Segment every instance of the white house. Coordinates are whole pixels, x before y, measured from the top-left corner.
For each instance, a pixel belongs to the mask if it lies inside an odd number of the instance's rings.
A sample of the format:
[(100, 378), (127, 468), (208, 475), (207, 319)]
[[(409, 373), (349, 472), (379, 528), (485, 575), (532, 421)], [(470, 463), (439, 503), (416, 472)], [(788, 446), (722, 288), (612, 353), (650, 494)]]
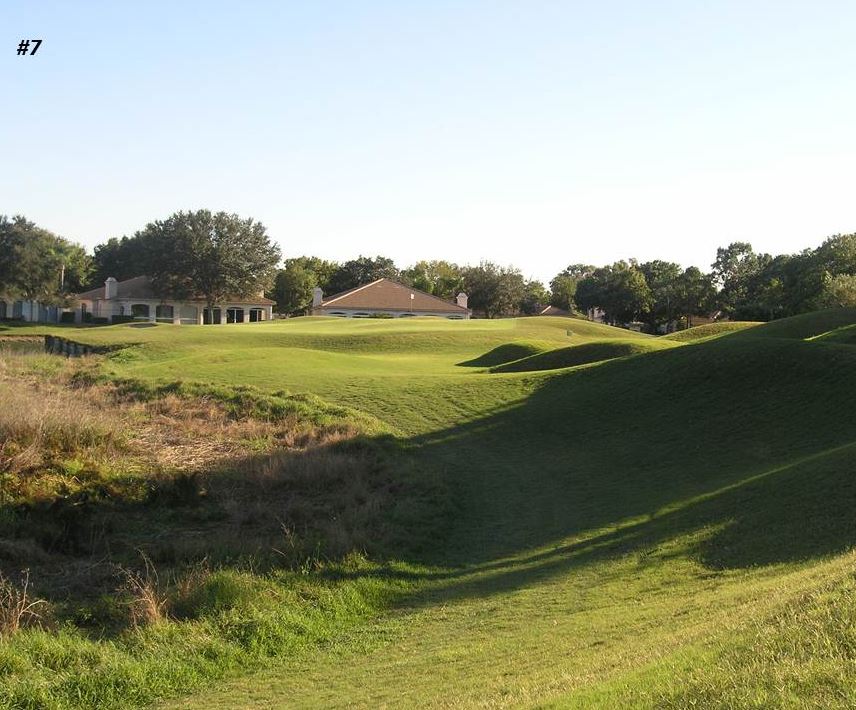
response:
[(314, 289), (312, 315), (326, 315), (346, 317), (363, 317), (382, 316), (399, 318), (421, 316), (433, 316), (451, 319), (470, 319), (471, 312), (467, 307), (467, 294), (459, 293), (454, 303), (385, 278), (374, 281), (324, 299), (321, 288)]
[(201, 324), (209, 322), (219, 324), (263, 321), (272, 319), (272, 309), (275, 302), (261, 295), (250, 298), (233, 298), (216, 305), (213, 309), (213, 318), (209, 319), (204, 299), (197, 298), (184, 300), (169, 298), (155, 292), (149, 277), (139, 276), (120, 282), (112, 277), (107, 279), (104, 286), (77, 295), (79, 304), (75, 311), (75, 322), (81, 322), (86, 319), (88, 314), (95, 318), (111, 319), (115, 316), (124, 316), (143, 321), (183, 324)]
[(25, 322), (47, 322), (52, 323), (59, 322), (64, 309), (60, 306), (50, 305), (46, 305), (38, 301), (23, 300), (9, 301), (0, 299), (0, 319), (19, 319)]

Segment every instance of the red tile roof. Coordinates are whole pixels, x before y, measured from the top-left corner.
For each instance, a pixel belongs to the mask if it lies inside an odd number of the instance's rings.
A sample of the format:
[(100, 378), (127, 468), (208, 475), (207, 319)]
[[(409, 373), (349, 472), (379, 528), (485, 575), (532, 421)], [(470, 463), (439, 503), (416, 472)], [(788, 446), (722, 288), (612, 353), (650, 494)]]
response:
[(338, 308), (385, 311), (391, 310), (408, 312), (453, 313), (467, 314), (469, 310), (454, 303), (385, 278), (381, 278), (373, 282), (334, 295), (324, 299), (318, 308), (329, 310), (334, 310)]

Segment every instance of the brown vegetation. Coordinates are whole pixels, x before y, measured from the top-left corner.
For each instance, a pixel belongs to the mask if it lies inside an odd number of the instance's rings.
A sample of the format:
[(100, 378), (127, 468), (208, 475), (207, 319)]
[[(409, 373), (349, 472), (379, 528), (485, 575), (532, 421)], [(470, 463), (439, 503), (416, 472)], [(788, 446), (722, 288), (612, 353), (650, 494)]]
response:
[[(33, 585), (61, 609), (85, 623), (147, 625), (173, 615), (219, 565), (301, 567), (369, 548), (383, 537), (380, 514), (396, 487), (378, 449), (359, 438), (359, 425), (344, 418), (316, 426), (294, 414), (268, 419), (238, 412), (216, 397), (170, 393), (156, 395), (92, 377), (92, 360), (65, 360), (51, 356), (2, 353), (0, 359), (0, 573), (14, 574), (24, 561), (33, 569)], [(22, 589), (0, 578), (0, 633), (12, 633), (22, 624), (37, 620), (27, 581)]]

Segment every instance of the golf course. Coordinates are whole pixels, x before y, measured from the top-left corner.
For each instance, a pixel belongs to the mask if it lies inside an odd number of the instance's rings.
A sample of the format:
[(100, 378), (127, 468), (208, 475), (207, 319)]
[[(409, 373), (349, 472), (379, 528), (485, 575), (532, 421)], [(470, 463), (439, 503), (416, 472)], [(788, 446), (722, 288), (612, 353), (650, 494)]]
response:
[[(307, 317), (229, 325), (0, 326), (0, 390), (4, 492), (0, 500), (0, 558), (4, 570), (29, 570), (27, 598), (40, 604), (9, 622), (24, 587), (7, 573), (0, 591), (0, 707), (433, 707), (846, 708), (856, 703), (856, 311), (841, 307), (763, 323), (721, 323), (656, 337), (574, 318), (542, 317), (472, 320)], [(99, 351), (79, 359), (42, 353), (41, 336), (54, 335)]]

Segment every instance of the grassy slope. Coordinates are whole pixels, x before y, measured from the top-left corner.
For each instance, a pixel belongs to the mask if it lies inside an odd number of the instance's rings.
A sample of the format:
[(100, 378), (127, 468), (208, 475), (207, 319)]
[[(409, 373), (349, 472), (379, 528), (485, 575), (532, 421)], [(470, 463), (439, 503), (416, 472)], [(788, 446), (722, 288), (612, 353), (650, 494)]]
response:
[[(847, 707), (846, 669), (855, 657), (836, 619), (782, 636), (780, 620), (789, 614), (822, 615), (823, 600), (807, 605), (806, 594), (844, 595), (852, 579), (856, 538), (853, 430), (856, 348), (806, 339), (856, 321), (851, 312), (818, 315), (578, 370), (486, 376), (479, 369), (458, 366), (513, 340), (553, 343), (558, 347), (616, 336), (614, 330), (564, 319), (529, 319), (491, 323), (419, 323), (318, 321), (202, 329), (94, 329), (80, 335), (94, 342), (121, 342), (131, 332), (145, 346), (115, 355), (108, 366), (117, 374), (156, 378), (182, 376), (216, 381), (245, 380), (262, 387), (313, 391), (371, 412), (396, 428), (422, 465), (443, 471), (455, 489), (460, 511), (443, 547), (411, 560), (429, 567), (391, 566), (378, 575), (416, 586), (394, 615), (339, 639), (338, 643), (188, 702), (192, 706), (251, 704), (318, 705), (356, 703), (483, 704), (519, 703), (684, 705), (719, 690), (734, 702), (753, 697), (758, 705), (783, 704), (788, 697)], [(823, 664), (808, 669), (803, 649), (814, 638), (828, 650)], [(736, 689), (731, 670), (752, 653), (761, 659)]]
[(659, 339), (644, 340), (632, 339), (610, 339), (552, 349), (528, 355), (519, 359), (494, 366), (490, 370), (495, 373), (526, 372), (549, 370), (571, 367), (656, 351), (675, 346), (672, 342)]
[(679, 331), (663, 336), (662, 340), (668, 340), (680, 342), (690, 342), (706, 338), (743, 330), (760, 324), (759, 323), (747, 321), (725, 321), (723, 322), (711, 323)]

